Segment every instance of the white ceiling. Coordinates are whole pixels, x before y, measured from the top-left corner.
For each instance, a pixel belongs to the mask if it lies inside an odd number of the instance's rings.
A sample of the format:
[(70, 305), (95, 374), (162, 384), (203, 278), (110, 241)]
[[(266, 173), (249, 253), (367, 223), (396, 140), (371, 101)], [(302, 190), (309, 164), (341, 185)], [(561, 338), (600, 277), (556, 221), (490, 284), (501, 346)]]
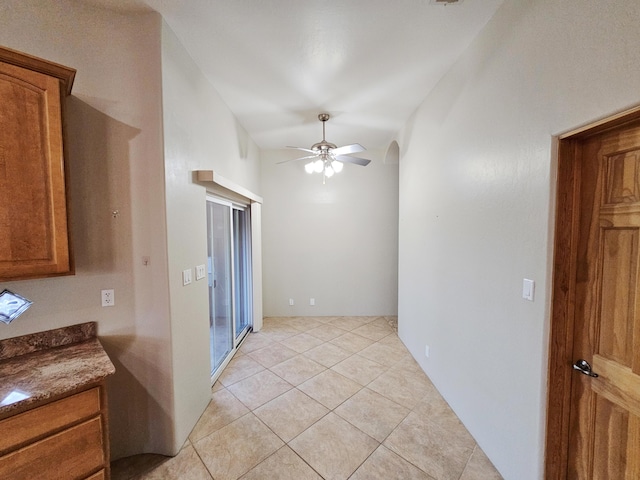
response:
[(118, 10), (142, 10), (150, 8), (161, 14), (244, 127), (262, 149), (275, 149), (290, 145), (308, 147), (322, 138), (322, 127), (316, 116), (321, 112), (329, 112), (333, 117), (327, 124), (327, 140), (339, 145), (358, 142), (370, 149), (385, 149), (418, 106), (493, 15), (504, 0), (468, 0), (452, 5), (435, 5), (433, 0), (84, 0)]

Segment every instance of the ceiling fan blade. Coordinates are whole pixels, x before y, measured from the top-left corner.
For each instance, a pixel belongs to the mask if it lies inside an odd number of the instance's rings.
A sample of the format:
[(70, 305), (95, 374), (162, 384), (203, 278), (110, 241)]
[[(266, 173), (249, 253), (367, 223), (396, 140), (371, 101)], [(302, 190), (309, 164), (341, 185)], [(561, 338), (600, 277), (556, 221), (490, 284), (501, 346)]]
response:
[(294, 149), (303, 151), (311, 153), (317, 153), (313, 150), (311, 150), (306, 148), (290, 146), (285, 147), (287, 148)]
[(287, 162), (303, 160), (315, 158), (317, 158), (317, 155), (309, 155), (311, 156), (307, 156), (294, 159), (290, 159), (278, 162), (276, 163), (278, 164), (287, 163)]
[(335, 160), (337, 160), (344, 163), (351, 163), (363, 166), (367, 166), (371, 161), (371, 160), (357, 157), (345, 156), (346, 155), (335, 156)]
[(331, 149), (331, 153), (337, 156), (340, 155), (346, 155), (354, 153), (358, 153), (366, 150), (364, 147), (357, 143), (343, 146), (337, 148)]

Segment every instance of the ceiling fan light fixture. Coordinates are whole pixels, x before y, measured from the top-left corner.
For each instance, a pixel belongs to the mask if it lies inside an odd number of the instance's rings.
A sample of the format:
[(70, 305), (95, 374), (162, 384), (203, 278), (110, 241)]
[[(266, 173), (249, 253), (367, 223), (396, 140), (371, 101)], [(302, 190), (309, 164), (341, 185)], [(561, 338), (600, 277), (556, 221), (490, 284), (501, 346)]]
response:
[(308, 163), (305, 166), (305, 171), (309, 174), (315, 173), (314, 172), (315, 168), (314, 167), (314, 162), (313, 161)]
[(322, 122), (322, 141), (312, 145), (310, 149), (299, 147), (286, 147), (303, 151), (311, 154), (296, 159), (288, 160), (284, 160), (277, 163), (284, 163), (290, 161), (296, 161), (309, 159), (313, 159), (305, 164), (305, 171), (308, 173), (323, 173), (323, 184), (325, 179), (331, 177), (335, 174), (342, 171), (344, 162), (364, 166), (369, 164), (372, 160), (351, 156), (352, 154), (367, 150), (364, 147), (356, 143), (338, 147), (334, 144), (327, 141), (325, 134), (325, 124), (331, 116), (327, 113), (320, 113), (317, 118)]
[(332, 169), (331, 165), (327, 165), (325, 168), (324, 173), (324, 175), (328, 178), (332, 177), (334, 174), (335, 173), (333, 167)]

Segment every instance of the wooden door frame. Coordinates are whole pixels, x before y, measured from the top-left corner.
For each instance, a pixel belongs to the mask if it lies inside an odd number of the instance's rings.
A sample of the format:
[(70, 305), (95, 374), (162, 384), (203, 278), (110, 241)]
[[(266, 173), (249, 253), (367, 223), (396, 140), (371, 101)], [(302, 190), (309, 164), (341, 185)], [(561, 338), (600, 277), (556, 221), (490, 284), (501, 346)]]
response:
[(640, 119), (640, 106), (576, 129), (558, 137), (558, 151), (552, 284), (552, 290), (547, 387), (547, 412), (545, 454), (545, 480), (565, 480), (567, 476), (567, 466), (569, 446), (569, 429), (573, 349), (575, 273), (577, 259), (578, 225), (580, 206), (580, 166), (579, 145), (582, 140), (588, 137)]

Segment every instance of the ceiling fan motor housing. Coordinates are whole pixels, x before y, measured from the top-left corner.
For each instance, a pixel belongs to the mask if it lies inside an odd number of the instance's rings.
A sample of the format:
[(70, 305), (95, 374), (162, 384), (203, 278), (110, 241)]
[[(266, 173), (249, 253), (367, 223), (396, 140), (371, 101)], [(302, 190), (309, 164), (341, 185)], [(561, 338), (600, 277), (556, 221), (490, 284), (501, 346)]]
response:
[(335, 149), (336, 145), (331, 143), (324, 140), (311, 146), (311, 150), (316, 151), (318, 151), (322, 153), (329, 153), (328, 151), (331, 149)]

